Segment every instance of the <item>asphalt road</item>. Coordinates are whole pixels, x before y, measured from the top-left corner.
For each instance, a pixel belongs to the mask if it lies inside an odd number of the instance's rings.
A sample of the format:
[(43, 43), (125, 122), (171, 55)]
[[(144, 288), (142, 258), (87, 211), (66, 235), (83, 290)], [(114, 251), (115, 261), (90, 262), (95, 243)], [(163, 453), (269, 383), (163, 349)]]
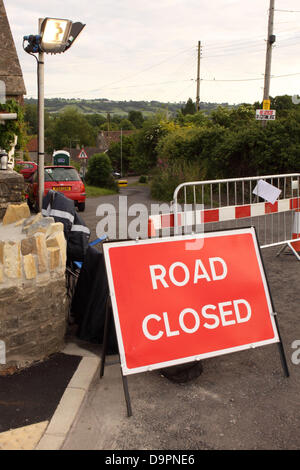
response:
[[(175, 384), (156, 371), (128, 376), (128, 382), (133, 412), (133, 417), (127, 417), (119, 364), (107, 366), (103, 379), (96, 378), (87, 396), (86, 400), (64, 445), (64, 449), (149, 450), (200, 450), (209, 449), (224, 450), (229, 449), (244, 450), (249, 449), (298, 450), (300, 445), (299, 393), (300, 387), (300, 365), (292, 363), (292, 356), (295, 351), (292, 346), (296, 340), (300, 341), (300, 300), (299, 285), (300, 263), (293, 255), (286, 254), (276, 257), (277, 248), (263, 249), (263, 259), (282, 339), (290, 374), (288, 378), (283, 374), (278, 345), (275, 344), (203, 360), (203, 373), (196, 380), (183, 384)], [(103, 203), (117, 203), (118, 196), (88, 199), (83, 217), (94, 235), (97, 223), (96, 208)], [(129, 203), (140, 202), (150, 203), (148, 188), (139, 186), (122, 188), (120, 195), (128, 195)]]
[[(112, 239), (120, 239), (127, 238), (126, 231), (126, 220), (128, 226), (132, 220), (138, 216), (138, 212), (127, 219), (127, 212), (126, 207), (130, 208), (135, 204), (142, 204), (147, 208), (150, 214), (151, 204), (159, 204), (159, 202), (151, 199), (149, 187), (141, 185), (131, 186), (130, 183), (134, 183), (138, 178), (128, 178), (129, 186), (120, 188), (120, 192), (114, 195), (92, 198), (87, 198), (85, 212), (79, 213), (83, 218), (85, 222), (91, 231), (91, 240), (93, 240), (104, 233), (98, 226), (98, 234), (97, 231), (97, 226), (103, 217), (109, 214), (113, 216), (115, 215), (116, 225), (116, 231), (115, 236), (109, 237)], [(143, 238), (147, 237), (147, 227), (145, 223), (140, 228), (140, 237)], [(97, 211), (101, 212), (102, 215), (97, 215)], [(137, 206), (135, 210), (139, 210)]]

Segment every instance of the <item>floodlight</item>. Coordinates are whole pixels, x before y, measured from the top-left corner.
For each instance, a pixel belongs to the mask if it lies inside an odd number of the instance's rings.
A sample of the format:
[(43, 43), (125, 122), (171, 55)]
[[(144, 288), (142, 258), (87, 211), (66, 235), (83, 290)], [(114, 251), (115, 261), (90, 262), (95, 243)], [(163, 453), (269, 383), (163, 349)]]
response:
[(40, 47), (43, 52), (48, 53), (59, 53), (64, 52), (68, 42), (71, 29), (72, 25), (72, 21), (64, 19), (49, 18), (45, 18), (42, 23), (40, 32), (41, 38), (41, 42)]
[(72, 23), (72, 24), (67, 44), (64, 50), (66, 50), (71, 47), (71, 46), (75, 40), (79, 35), (85, 26), (86, 25), (80, 22), (74, 22), (76, 23)]

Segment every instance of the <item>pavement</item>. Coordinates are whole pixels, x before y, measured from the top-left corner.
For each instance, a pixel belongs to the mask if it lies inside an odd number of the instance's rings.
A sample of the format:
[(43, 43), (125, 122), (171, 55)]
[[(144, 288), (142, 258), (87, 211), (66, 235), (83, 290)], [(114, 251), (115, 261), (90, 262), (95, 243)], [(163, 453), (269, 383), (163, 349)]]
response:
[(13, 376), (1, 377), (1, 388), (0, 397), (5, 396), (5, 400), (0, 401), (1, 417), (0, 450), (59, 450), (68, 434), (92, 381), (99, 370), (101, 351), (101, 346), (82, 342), (73, 337), (66, 339), (65, 348), (57, 355), (53, 355), (43, 363), (35, 365)]

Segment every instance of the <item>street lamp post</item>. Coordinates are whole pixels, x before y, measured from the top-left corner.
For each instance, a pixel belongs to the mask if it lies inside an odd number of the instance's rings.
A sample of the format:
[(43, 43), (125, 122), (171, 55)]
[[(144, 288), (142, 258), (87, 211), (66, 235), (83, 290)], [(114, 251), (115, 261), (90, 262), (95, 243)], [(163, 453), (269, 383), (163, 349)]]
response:
[[(42, 202), (44, 191), (44, 154), (45, 156), (44, 147), (44, 52), (41, 50), (39, 50), (38, 57), (38, 162), (38, 180), (39, 196), (38, 205), (40, 212), (42, 209)], [(43, 20), (39, 18), (39, 31), (40, 33)]]
[[(86, 25), (79, 22), (74, 22), (64, 19), (52, 18), (39, 19), (39, 35), (24, 36), (23, 41), (23, 49), (29, 54), (34, 56), (37, 60), (38, 92), (38, 163), (39, 199), (38, 201), (39, 209), (41, 212), (44, 192), (44, 55), (49, 53), (53, 54), (62, 53), (69, 49), (82, 30)], [(29, 42), (24, 48), (25, 41)], [(34, 54), (38, 53), (38, 59)]]

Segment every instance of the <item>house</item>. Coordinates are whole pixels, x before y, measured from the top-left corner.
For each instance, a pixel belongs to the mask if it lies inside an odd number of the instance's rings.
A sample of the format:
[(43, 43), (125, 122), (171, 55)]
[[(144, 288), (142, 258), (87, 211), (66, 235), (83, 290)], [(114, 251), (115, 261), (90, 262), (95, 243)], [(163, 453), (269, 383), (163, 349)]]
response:
[[(33, 138), (32, 136), (27, 144), (26, 149), (28, 154), (29, 160), (37, 163), (38, 161), (38, 138), (34, 135)], [(45, 165), (51, 165), (52, 163), (52, 155), (45, 153), (44, 158)]]
[(38, 148), (38, 141), (37, 137), (32, 137), (27, 144), (27, 150), (30, 162), (31, 161), (37, 162)]
[(26, 90), (20, 65), (16, 49), (6, 12), (3, 0), (0, 0), (0, 42), (1, 46), (0, 63), (0, 81), (5, 84), (6, 94), (6, 100), (10, 99), (14, 99), (22, 105), (24, 104), (24, 95), (26, 94)]
[(107, 151), (108, 150), (110, 146), (111, 143), (116, 143), (121, 141), (121, 137), (131, 135), (137, 131), (133, 130), (119, 130), (117, 131), (100, 131), (97, 137), (97, 145), (100, 146), (105, 147)]

